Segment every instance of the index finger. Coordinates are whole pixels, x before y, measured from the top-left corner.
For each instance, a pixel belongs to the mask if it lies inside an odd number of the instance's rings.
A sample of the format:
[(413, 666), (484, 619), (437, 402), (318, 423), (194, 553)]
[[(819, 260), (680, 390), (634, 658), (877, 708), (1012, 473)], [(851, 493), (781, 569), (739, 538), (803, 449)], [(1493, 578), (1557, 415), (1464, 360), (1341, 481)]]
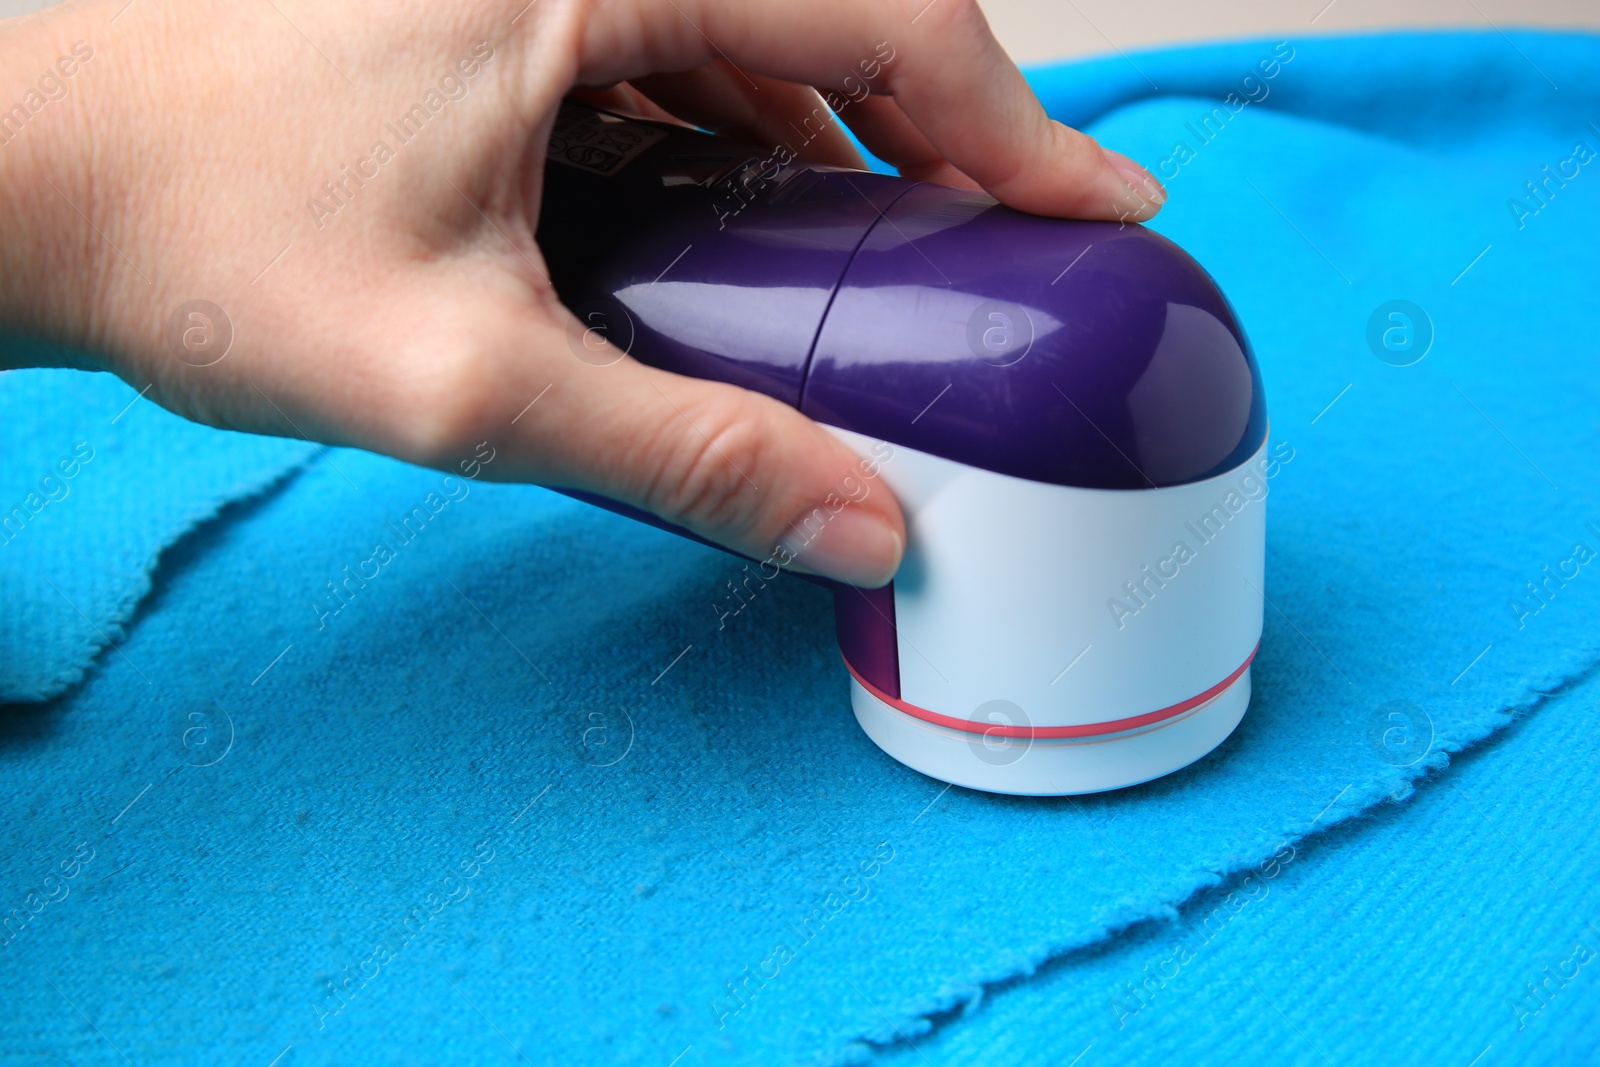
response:
[(912, 145), (924, 157), (928, 147), (1010, 207), (1038, 214), (1140, 220), (1152, 216), (1164, 198), (1159, 185), (1138, 165), (1103, 151), (1092, 139), (1049, 118), (1024, 79), (992, 34), (975, 0), (817, 0), (804, 4), (778, 0), (604, 0), (584, 20), (578, 68), (580, 83), (607, 83), (660, 72), (690, 69), (717, 57), (762, 74), (834, 90), (849, 99), (868, 94), (893, 96), (893, 109), (878, 105), (858, 126), (869, 148), (883, 146), (891, 163), (900, 146)]

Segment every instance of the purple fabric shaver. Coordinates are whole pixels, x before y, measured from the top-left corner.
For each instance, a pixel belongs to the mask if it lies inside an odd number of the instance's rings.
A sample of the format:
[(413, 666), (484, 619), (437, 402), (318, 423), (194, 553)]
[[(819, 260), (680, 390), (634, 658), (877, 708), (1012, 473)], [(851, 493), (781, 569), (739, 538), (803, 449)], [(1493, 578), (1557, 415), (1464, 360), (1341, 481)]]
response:
[[(584, 325), (636, 359), (671, 372), (740, 385), (790, 404), (837, 434), (898, 497), (907, 520), (906, 558), (892, 585), (874, 591), (834, 585), (837, 635), (859, 724), (889, 756), (940, 780), (993, 792), (1050, 795), (1092, 792), (1144, 782), (1190, 764), (1224, 741), (1245, 713), (1261, 630), (1267, 481), (1286, 456), (1269, 451), (1261, 374), (1232, 310), (1208, 274), (1170, 241), (1138, 225), (1039, 218), (1008, 209), (985, 195), (871, 173), (804, 163), (778, 150), (566, 103), (553, 129), (538, 236), (559, 296)], [(660, 526), (666, 524), (609, 500), (573, 494)]]

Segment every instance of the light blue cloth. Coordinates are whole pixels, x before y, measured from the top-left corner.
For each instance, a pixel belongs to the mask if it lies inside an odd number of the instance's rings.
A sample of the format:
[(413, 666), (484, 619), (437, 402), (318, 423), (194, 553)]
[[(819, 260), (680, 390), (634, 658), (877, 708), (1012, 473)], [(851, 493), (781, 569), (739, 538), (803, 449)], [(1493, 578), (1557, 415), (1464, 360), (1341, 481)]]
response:
[(1600, 1061), (1600, 930), (1591, 903), (1600, 860), (1600, 838), (1587, 828), (1587, 799), (1600, 791), (1600, 677), (1592, 673), (1581, 683), (1539, 702), (1520, 722), (1419, 788), (1414, 798), (1287, 847), (1279, 858), (1196, 897), (1173, 918), (1142, 925), (1113, 940), (1056, 958), (1031, 979), (992, 989), (978, 1011), (948, 1020), (935, 1034), (900, 1046), (881, 1060), (892, 1067), (984, 1063), (1061, 1067), (1081, 1053), (1079, 1065), (1152, 1064), (1590, 1064)]
[[(1137, 789), (1081, 799), (1033, 800), (947, 790), (882, 756), (852, 723), (825, 593), (791, 580), (771, 585), (719, 631), (715, 606), (740, 568), (730, 558), (535, 489), (465, 481), (342, 450), (171, 548), (120, 653), (100, 657), (84, 686), (45, 706), (8, 709), (0, 761), (5, 907), (28, 911), (0, 972), (20, 1054), (99, 1062), (437, 1062), (827, 1063), (863, 1059), (941, 1024), (950, 1049), (988, 988), (1022, 991), (1042, 966), (1041, 1006), (1094, 954), (1133, 944), (1196, 895), (1235, 885), (1288, 845), (1306, 852), (1272, 881), (1273, 894), (1341, 864), (1304, 834), (1384, 834), (1390, 822), (1349, 821), (1450, 762), (1600, 660), (1600, 569), (1573, 561), (1578, 541), (1598, 551), (1593, 302), (1600, 181), (1589, 163), (1519, 220), (1506, 203), (1569, 157), (1600, 107), (1600, 41), (1569, 36), (1440, 35), (1295, 42), (1265, 98), (1222, 120), (1206, 144), (1190, 130), (1274, 43), (1132, 56), (1142, 77), (1104, 61), (1033, 73), (1052, 110), (1154, 167), (1191, 140), (1158, 225), (1214, 272), (1255, 341), (1269, 391), (1273, 439), (1293, 449), (1269, 496), (1268, 617), (1251, 712), (1230, 742), (1189, 770)], [(1435, 337), (1421, 362), (1395, 367), (1368, 348), (1372, 312), (1397, 299), (1420, 305)], [(1368, 967), (1420, 967), (1429, 942), (1371, 924), (1367, 913), (1323, 935), (1365, 945)], [(1319, 1020), (1318, 1039), (1348, 1062), (1391, 1057), (1352, 1017)], [(1196, 1010), (1166, 1015), (1174, 1057), (1222, 1024), (1215, 1002), (1193, 997)], [(1085, 1043), (1021, 1025), (1005, 1030), (1012, 1056), (1074, 1055)], [(1441, 869), (1466, 886), (1492, 887), (1510, 859), (1487, 851), (1481, 865)], [(1506, 822), (1550, 795), (1532, 788), (1493, 798)], [(1552, 848), (1549, 820), (1529, 828), (1529, 848)], [(1265, 917), (1249, 941), (1284, 937)], [(245, 443), (213, 434), (219, 453)]]
[(0, 702), (53, 698), (81, 679), (94, 656), (120, 642), (127, 622), (149, 590), (159, 554), (197, 523), (213, 518), (224, 505), (268, 487), (314, 455), (311, 445), (281, 439), (219, 434), (165, 412), (109, 375), (55, 370), (0, 373), (0, 407), (5, 423), (0, 468), (0, 602)]

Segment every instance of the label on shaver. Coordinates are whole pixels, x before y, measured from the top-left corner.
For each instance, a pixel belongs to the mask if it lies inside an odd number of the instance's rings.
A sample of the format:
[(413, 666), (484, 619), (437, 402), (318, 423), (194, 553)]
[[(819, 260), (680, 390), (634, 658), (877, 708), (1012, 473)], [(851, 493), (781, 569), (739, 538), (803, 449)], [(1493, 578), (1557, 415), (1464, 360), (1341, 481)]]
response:
[(564, 102), (560, 107), (549, 142), (548, 153), (549, 160), (604, 176), (612, 176), (624, 168), (646, 149), (667, 137), (667, 132), (570, 102)]

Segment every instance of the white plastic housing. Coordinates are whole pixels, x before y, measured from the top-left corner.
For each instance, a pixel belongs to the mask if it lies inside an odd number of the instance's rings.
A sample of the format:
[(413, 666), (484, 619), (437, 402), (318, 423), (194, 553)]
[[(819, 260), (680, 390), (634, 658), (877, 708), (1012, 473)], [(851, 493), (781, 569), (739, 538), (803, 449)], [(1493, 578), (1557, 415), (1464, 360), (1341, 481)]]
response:
[[(1166, 489), (1108, 490), (1055, 486), (984, 471), (898, 445), (879, 475), (900, 501), (908, 526), (907, 554), (893, 585), (901, 691), (896, 702), (852, 679), (854, 711), (864, 731), (894, 759), (940, 780), (986, 791), (1038, 795), (1080, 794), (1137, 784), (1177, 770), (1207, 754), (1231, 733), (1249, 704), (1251, 662), (1261, 635), (1268, 460), (1265, 444), (1246, 464), (1210, 479)], [(834, 432), (862, 455), (871, 455), (874, 439), (835, 428)]]

